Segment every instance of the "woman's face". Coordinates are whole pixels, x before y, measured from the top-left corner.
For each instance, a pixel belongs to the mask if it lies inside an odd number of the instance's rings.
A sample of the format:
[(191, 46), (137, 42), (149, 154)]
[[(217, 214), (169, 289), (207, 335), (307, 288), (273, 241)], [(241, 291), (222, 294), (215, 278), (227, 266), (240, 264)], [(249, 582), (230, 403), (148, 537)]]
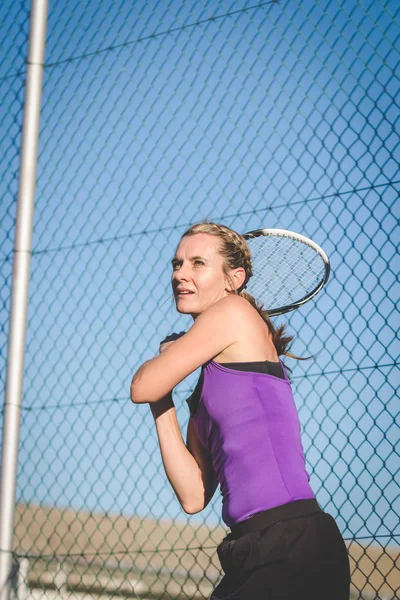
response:
[(172, 261), (173, 270), (171, 279), (177, 311), (183, 314), (191, 314), (194, 319), (215, 302), (228, 295), (227, 281), (223, 271), (223, 257), (218, 253), (219, 240), (216, 236), (204, 233), (200, 233), (195, 235), (182, 238), (177, 249), (176, 254)]

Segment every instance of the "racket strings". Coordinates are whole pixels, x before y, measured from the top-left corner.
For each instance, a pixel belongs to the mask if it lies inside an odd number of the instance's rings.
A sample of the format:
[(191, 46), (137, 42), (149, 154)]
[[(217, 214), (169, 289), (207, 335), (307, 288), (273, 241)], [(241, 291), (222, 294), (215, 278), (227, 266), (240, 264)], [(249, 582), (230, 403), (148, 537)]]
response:
[(252, 255), (253, 267), (253, 276), (247, 284), (247, 291), (257, 299), (261, 300), (267, 310), (271, 310), (278, 307), (286, 306), (299, 301), (310, 293), (320, 284), (325, 272), (325, 264), (322, 258), (313, 248), (298, 240), (285, 237), (271, 236), (261, 236), (247, 240)]

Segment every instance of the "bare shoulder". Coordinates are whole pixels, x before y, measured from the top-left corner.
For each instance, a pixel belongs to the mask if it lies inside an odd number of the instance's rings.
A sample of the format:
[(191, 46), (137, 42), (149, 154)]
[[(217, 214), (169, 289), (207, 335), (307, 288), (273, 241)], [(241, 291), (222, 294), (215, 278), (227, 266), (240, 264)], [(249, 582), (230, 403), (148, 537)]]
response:
[(255, 361), (270, 360), (274, 361), (278, 360), (275, 348), (267, 325), (262, 317), (256, 309), (251, 305), (249, 301), (242, 297), (233, 295), (222, 299), (213, 306), (219, 305), (220, 314), (227, 315), (220, 320), (225, 322), (225, 329), (231, 331), (231, 343), (224, 348), (214, 359), (217, 362), (232, 362)]
[(209, 307), (205, 312), (209, 314), (210, 320), (217, 319), (224, 321), (227, 326), (234, 325), (235, 330), (239, 331), (241, 326), (247, 329), (252, 326), (258, 327), (263, 326), (263, 320), (258, 312), (246, 299), (241, 296), (235, 295), (232, 294), (221, 299)]
[(225, 315), (229, 318), (236, 317), (240, 315), (252, 315), (253, 313), (258, 314), (246, 299), (237, 295), (232, 294), (219, 300), (210, 306), (205, 312), (206, 313), (218, 315), (220, 316)]
[(265, 326), (262, 318), (256, 309), (244, 298), (240, 296), (232, 294), (219, 300), (206, 309), (198, 319), (196, 323), (205, 327), (210, 331), (223, 331), (229, 344), (236, 343), (243, 335), (248, 336), (249, 332), (263, 330)]

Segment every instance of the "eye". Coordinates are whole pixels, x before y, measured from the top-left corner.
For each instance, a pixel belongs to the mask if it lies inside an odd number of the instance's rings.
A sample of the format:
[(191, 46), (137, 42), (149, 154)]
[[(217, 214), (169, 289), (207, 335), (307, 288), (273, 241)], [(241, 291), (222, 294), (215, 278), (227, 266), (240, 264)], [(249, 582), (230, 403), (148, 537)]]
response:
[(204, 265), (204, 262), (200, 260), (196, 260), (195, 263), (195, 264), (199, 264)]

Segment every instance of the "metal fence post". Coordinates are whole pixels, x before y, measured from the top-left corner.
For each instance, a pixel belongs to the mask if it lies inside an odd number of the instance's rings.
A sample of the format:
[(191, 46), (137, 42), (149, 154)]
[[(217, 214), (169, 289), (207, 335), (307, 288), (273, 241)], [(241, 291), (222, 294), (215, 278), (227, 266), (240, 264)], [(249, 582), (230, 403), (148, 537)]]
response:
[(33, 0), (31, 7), (29, 42), (26, 79), (19, 182), (11, 299), (11, 311), (7, 361), (2, 444), (0, 512), (0, 600), (8, 600), (10, 591), (10, 577), (12, 560), (14, 514), (21, 405), (28, 295), (33, 217), (41, 99), (48, 4), (47, 0)]

